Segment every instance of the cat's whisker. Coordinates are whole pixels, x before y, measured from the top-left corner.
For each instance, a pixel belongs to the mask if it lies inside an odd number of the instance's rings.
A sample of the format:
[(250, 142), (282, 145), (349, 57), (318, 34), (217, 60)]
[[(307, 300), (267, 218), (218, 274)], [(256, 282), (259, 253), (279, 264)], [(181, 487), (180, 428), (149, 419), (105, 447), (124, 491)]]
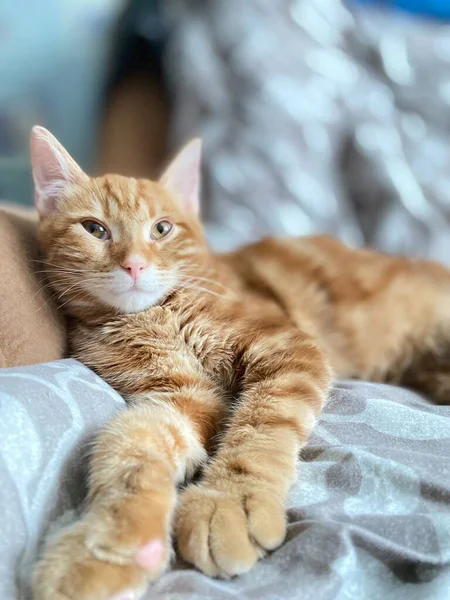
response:
[[(64, 303), (60, 304), (59, 303), (57, 307), (59, 311), (61, 309), (68, 303), (76, 300), (81, 297), (83, 293), (89, 295), (89, 291), (85, 289), (82, 289), (77, 292), (75, 292), (75, 295), (71, 295)], [(102, 284), (99, 284), (95, 285), (95, 284), (91, 286), (90, 290), (100, 287), (102, 287)], [(68, 291), (68, 290), (65, 291), (63, 295)]]
[(223, 294), (219, 294), (210, 290), (206, 288), (189, 283), (185, 283), (181, 285), (179, 289), (182, 290), (187, 289), (197, 291), (205, 292), (210, 294), (218, 298), (222, 299), (226, 296)]
[[(59, 291), (55, 290), (46, 300), (36, 311), (36, 313), (43, 309), (46, 306), (56, 298), (58, 297)], [(51, 284), (49, 283), (36, 293), (35, 296), (40, 292), (44, 290), (44, 288), (50, 286)], [(58, 304), (57, 307), (58, 309)]]
[(210, 283), (214, 285), (222, 287), (225, 290), (229, 291), (234, 294), (236, 293), (221, 282), (212, 279), (204, 276), (197, 275), (193, 275), (187, 271), (184, 267), (189, 267), (192, 269), (197, 270), (201, 269), (201, 266), (190, 261), (180, 261), (177, 265), (178, 269), (176, 272), (178, 276), (182, 276), (193, 277), (199, 280)]
[(36, 310), (35, 314), (36, 314), (41, 310), (47, 306), (50, 302), (56, 298), (57, 294), (57, 292), (54, 292), (53, 294), (49, 296), (45, 302)]
[(196, 280), (201, 283), (214, 285), (222, 289), (224, 293), (228, 294), (232, 297), (236, 297), (236, 292), (230, 288), (226, 286), (220, 282), (215, 281), (205, 277), (192, 275), (187, 274), (178, 272), (177, 274), (177, 278), (187, 282), (195, 283)]
[(159, 280), (161, 284), (175, 284), (174, 290), (188, 289), (205, 292), (222, 299), (225, 298), (227, 293), (229, 293), (235, 297), (235, 292), (229, 288), (220, 284), (223, 288), (225, 293), (221, 293), (211, 290), (206, 287), (198, 285), (194, 282), (198, 281), (202, 282), (206, 280), (206, 283), (210, 283), (212, 284), (217, 283), (212, 280), (208, 280), (205, 278), (199, 278), (195, 276), (182, 274), (176, 273), (175, 275), (162, 273), (159, 276)]
[[(48, 288), (52, 288), (53, 284), (52, 282), (47, 282), (47, 283), (40, 287), (39, 288), (33, 296), (32, 298), (33, 302), (37, 295), (43, 292)], [(53, 291), (55, 292), (50, 297), (54, 297), (58, 292)], [(59, 283), (63, 283), (64, 285), (64, 280), (59, 280)], [(71, 283), (71, 280), (66, 280), (66, 283)]]
[[(87, 283), (91, 281), (95, 282), (97, 278), (93, 277), (95, 278), (90, 278), (84, 279), (73, 284), (68, 288), (61, 293), (58, 297), (58, 299), (60, 299), (69, 292), (69, 291), (77, 286), (83, 286)], [(90, 289), (92, 289), (96, 287), (100, 287), (104, 284), (99, 282), (97, 286), (91, 284)], [(84, 289), (84, 291), (88, 293), (88, 290)]]
[(47, 275), (51, 273), (58, 274), (58, 277), (60, 274), (75, 275), (89, 275), (101, 278), (110, 278), (112, 273), (105, 273), (84, 269), (76, 269), (65, 267), (44, 261), (43, 260), (31, 259), (30, 262), (37, 262), (52, 268), (47, 268), (38, 271), (34, 271), (35, 274), (43, 273)]
[(183, 278), (192, 280), (196, 280), (212, 284), (222, 288), (223, 290), (232, 293), (234, 296), (235, 292), (220, 282), (212, 280), (208, 278), (197, 276), (186, 275), (182, 273), (179, 273), (179, 276), (183, 277)]
[(62, 304), (58, 305), (58, 310), (61, 310), (64, 306), (70, 302), (74, 301), (78, 298), (84, 293), (86, 293), (86, 291), (84, 290), (80, 290), (75, 296), (71, 297), (68, 299)]
[(75, 269), (67, 267), (62, 267), (61, 265), (57, 265), (41, 259), (30, 259), (30, 262), (37, 262), (43, 265), (49, 266), (54, 268), (56, 269), (60, 269), (69, 272), (79, 273), (83, 273), (87, 271), (84, 269)]
[(34, 274), (44, 274), (48, 276), (51, 275), (57, 275), (59, 279), (62, 275), (66, 275), (71, 278), (78, 277), (81, 275), (92, 276), (99, 278), (108, 278), (112, 276), (108, 273), (100, 273), (93, 271), (85, 271), (78, 273), (74, 273), (70, 271), (64, 270), (58, 270), (54, 269), (50, 270), (33, 271)]
[[(75, 287), (78, 285), (82, 285), (89, 281), (92, 282), (98, 281), (98, 276), (96, 275), (93, 277), (88, 278), (84, 278), (81, 280), (73, 283), (73, 278), (71, 275), (67, 275), (64, 277), (58, 275), (58, 285), (60, 286), (65, 284), (69, 284), (69, 288), (60, 293), (60, 290), (56, 290), (47, 300), (47, 302), (56, 297), (60, 298), (64, 295), (69, 291), (71, 287)], [(54, 286), (54, 282), (48, 282), (40, 287), (34, 295), (33, 300), (35, 299), (37, 295), (43, 292), (48, 288)], [(99, 285), (104, 286), (105, 280), (99, 282)]]

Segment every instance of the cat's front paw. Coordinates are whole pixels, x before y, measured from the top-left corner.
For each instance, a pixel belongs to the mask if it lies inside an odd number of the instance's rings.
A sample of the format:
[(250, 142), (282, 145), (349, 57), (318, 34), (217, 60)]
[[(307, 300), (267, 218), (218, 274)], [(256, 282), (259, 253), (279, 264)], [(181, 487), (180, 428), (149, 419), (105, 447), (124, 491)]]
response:
[[(149, 582), (159, 577), (168, 565), (171, 552), (169, 540), (170, 526), (166, 517), (157, 510), (153, 511), (149, 502), (144, 513), (140, 510), (133, 512), (133, 507), (124, 502), (110, 510), (103, 510), (88, 513), (83, 519), (60, 531), (48, 544), (43, 557), (36, 566), (33, 579), (34, 600), (138, 600), (144, 594)], [(121, 518), (117, 511), (126, 510), (128, 518)]]
[(178, 548), (182, 557), (208, 575), (227, 578), (247, 572), (267, 551), (275, 549), (283, 542), (286, 530), (285, 513), (284, 507), (278, 499), (262, 492), (247, 488), (245, 485), (231, 485), (219, 490), (202, 483), (188, 488), (181, 497), (176, 516), (175, 527)]

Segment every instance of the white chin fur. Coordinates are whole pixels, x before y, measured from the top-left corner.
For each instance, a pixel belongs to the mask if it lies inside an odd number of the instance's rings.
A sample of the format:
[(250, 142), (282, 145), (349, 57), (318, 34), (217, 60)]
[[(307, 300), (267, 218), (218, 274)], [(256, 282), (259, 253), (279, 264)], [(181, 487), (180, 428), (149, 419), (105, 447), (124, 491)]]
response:
[(129, 292), (120, 294), (115, 294), (106, 291), (102, 292), (96, 291), (96, 296), (109, 305), (125, 313), (136, 313), (144, 311), (157, 303), (166, 295), (163, 289), (160, 293), (150, 293), (133, 290)]
[(137, 289), (131, 287), (129, 275), (121, 271), (117, 271), (111, 274), (111, 280), (105, 286), (99, 287), (95, 287), (89, 291), (105, 303), (125, 313), (137, 313), (145, 310), (158, 303), (167, 293), (171, 288), (174, 282), (168, 282), (166, 276), (163, 285), (158, 271), (150, 268), (141, 277)]

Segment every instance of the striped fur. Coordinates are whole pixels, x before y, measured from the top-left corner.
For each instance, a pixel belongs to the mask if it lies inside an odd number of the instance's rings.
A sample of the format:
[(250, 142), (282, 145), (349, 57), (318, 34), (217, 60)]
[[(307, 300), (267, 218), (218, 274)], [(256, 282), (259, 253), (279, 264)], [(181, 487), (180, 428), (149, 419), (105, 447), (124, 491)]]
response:
[[(71, 354), (92, 368), (128, 400), (129, 406), (100, 433), (92, 457), (89, 501), (82, 519), (52, 539), (35, 573), (35, 600), (101, 600), (139, 596), (151, 579), (157, 578), (170, 562), (172, 526), (181, 556), (209, 575), (229, 577), (247, 571), (257, 559), (283, 542), (285, 531), (284, 502), (295, 475), (296, 459), (326, 401), (332, 375), (410, 382), (431, 390), (439, 401), (447, 401), (450, 389), (445, 351), (450, 316), (448, 271), (436, 264), (353, 250), (325, 237), (290, 240), (267, 240), (228, 255), (213, 256), (207, 248), (199, 220), (183, 210), (160, 183), (106, 176), (70, 188), (57, 209), (41, 220), (41, 245), (50, 280), (71, 320)], [(127, 313), (101, 299), (96, 291), (129, 253), (140, 253), (163, 275), (164, 288), (158, 301), (141, 312)], [(106, 224), (114, 235), (112, 243), (104, 244), (88, 236), (79, 223), (90, 216)], [(153, 221), (168, 216), (176, 226), (162, 242), (152, 243), (145, 237)], [(178, 497), (177, 485), (190, 477), (202, 466), (203, 476)]]

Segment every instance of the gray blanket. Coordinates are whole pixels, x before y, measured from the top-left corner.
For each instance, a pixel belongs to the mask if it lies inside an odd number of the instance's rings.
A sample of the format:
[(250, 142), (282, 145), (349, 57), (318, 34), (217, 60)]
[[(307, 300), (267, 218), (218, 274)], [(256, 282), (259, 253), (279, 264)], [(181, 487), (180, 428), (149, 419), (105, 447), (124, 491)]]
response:
[[(449, 24), (420, 19), (386, 10), (373, 10), (349, 0), (165, 0), (171, 24), (166, 62), (175, 116), (172, 133), (175, 145), (198, 133), (204, 141), (204, 215), (212, 244), (218, 249), (228, 249), (268, 235), (301, 235), (327, 232), (353, 245), (369, 245), (388, 252), (434, 258), (450, 265), (450, 156), (449, 81), (450, 49)], [(377, 4), (385, 8), (393, 2), (380, 0)]]
[[(316, 428), (299, 464), (299, 479), (290, 496), (288, 536), (283, 546), (259, 563), (249, 574), (228, 582), (212, 580), (181, 563), (153, 585), (145, 599), (170, 600), (243, 599), (386, 600), (446, 600), (450, 598), (450, 407), (436, 407), (415, 393), (394, 387), (357, 382), (341, 382), (336, 385), (321, 422)], [(51, 522), (79, 505), (85, 492), (85, 462), (87, 444), (97, 429), (116, 411), (123, 408), (123, 402), (108, 385), (73, 359), (44, 365), (0, 371), (0, 507), (0, 600), (28, 600), (30, 565)]]

